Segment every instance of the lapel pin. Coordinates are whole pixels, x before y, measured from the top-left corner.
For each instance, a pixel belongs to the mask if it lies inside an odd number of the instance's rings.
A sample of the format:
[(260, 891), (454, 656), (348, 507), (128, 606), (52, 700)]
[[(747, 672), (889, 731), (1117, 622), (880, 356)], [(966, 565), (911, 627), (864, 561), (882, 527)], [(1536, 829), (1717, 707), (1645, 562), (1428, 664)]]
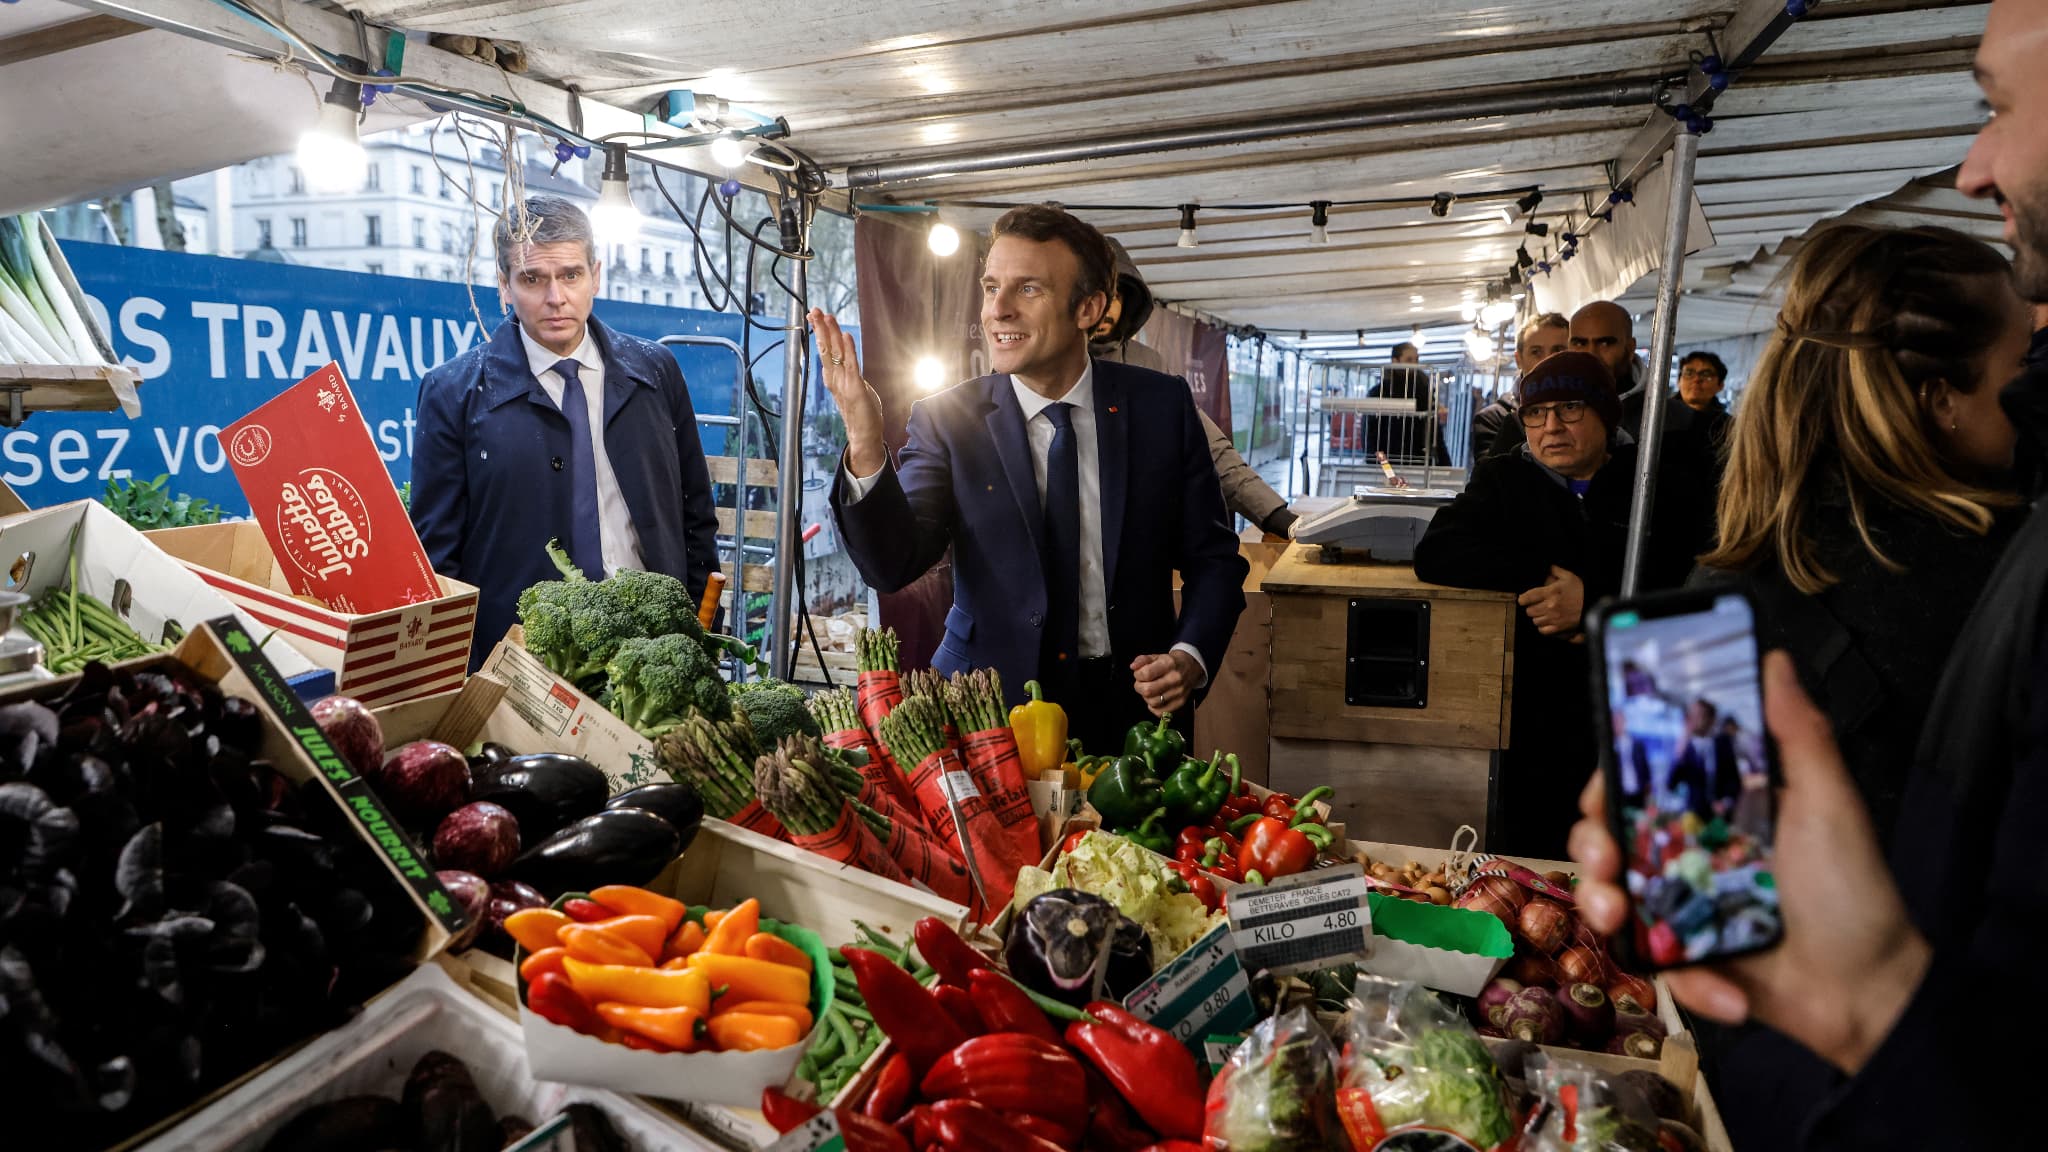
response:
[(1115, 415), (1118, 411), (1118, 407), (1114, 405), (1108, 407), (1108, 412)]

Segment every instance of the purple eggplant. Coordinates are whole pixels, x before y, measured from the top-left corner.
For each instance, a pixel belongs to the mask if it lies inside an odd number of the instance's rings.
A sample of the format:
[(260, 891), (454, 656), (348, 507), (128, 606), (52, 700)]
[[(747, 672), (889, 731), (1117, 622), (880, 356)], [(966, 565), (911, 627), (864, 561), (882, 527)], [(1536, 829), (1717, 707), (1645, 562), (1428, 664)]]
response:
[(1101, 998), (1116, 936), (1125, 918), (1105, 898), (1075, 889), (1056, 889), (1034, 898), (1013, 918), (1005, 942), (1004, 955), (1009, 972), (1027, 987), (1046, 996), (1078, 1006)]
[(625, 808), (600, 811), (569, 825), (524, 853), (513, 865), (509, 875), (555, 896), (570, 891), (586, 891), (609, 884), (640, 885), (650, 881), (681, 853), (682, 839), (676, 828), (655, 813), (639, 809)]
[(681, 849), (687, 850), (701, 824), (705, 813), (701, 798), (694, 787), (685, 783), (656, 783), (636, 787), (611, 798), (604, 805), (607, 810), (638, 809), (652, 812), (666, 820), (676, 829), (681, 839)]
[(491, 802), (509, 810), (518, 822), (523, 843), (537, 845), (566, 826), (605, 809), (610, 786), (603, 772), (580, 757), (551, 753), (539, 753), (494, 760), (487, 755), (471, 761), (470, 800)]

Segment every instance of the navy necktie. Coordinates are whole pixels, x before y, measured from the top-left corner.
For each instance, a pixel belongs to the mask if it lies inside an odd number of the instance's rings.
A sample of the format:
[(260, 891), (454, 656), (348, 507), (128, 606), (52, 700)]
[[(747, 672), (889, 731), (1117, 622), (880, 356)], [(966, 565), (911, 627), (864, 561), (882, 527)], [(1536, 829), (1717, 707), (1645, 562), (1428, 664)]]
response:
[(1078, 454), (1070, 404), (1058, 401), (1043, 410), (1054, 429), (1046, 470), (1043, 553), (1048, 600), (1045, 645), (1053, 660), (1077, 658), (1080, 620), (1080, 490)]
[(563, 359), (554, 366), (564, 382), (561, 407), (570, 431), (571, 522), (567, 549), (575, 564), (595, 581), (604, 577), (594, 453), (587, 398), (579, 375), (581, 363), (573, 359)]

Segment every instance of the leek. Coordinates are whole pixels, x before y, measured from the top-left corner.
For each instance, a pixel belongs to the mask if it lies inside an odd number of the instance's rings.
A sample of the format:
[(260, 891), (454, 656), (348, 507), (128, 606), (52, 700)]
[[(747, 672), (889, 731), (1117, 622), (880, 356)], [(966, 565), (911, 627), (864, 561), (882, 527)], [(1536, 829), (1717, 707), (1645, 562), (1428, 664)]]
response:
[(0, 316), (8, 320), (19, 351), (9, 350), (8, 360), (19, 363), (61, 363), (62, 359), (54, 345), (44, 337), (44, 326), (4, 266), (0, 263)]
[(76, 361), (63, 327), (38, 280), (35, 264), (18, 218), (0, 218), (0, 252), (17, 287), (40, 322), (43, 331), (39, 333), (45, 343), (58, 352), (57, 363), (68, 364)]
[(48, 355), (6, 310), (0, 310), (0, 363), (16, 363), (21, 364), (42, 363)]
[(86, 325), (49, 256), (39, 217), (24, 214), (18, 219), (38, 278), (43, 286), (62, 325), (63, 334), (70, 344), (73, 355), (72, 362), (79, 365), (99, 365), (105, 362), (89, 329)]

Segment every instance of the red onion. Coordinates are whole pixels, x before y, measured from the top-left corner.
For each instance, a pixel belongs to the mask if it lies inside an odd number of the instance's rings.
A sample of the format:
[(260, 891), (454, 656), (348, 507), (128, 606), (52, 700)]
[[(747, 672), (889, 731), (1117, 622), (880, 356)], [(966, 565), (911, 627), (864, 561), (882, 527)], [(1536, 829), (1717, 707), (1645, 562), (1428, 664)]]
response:
[(1603, 983), (1605, 974), (1605, 961), (1599, 952), (1580, 943), (1574, 943), (1567, 946), (1556, 958), (1561, 980), (1567, 984), (1586, 983), (1598, 985)]
[(1631, 974), (1616, 972), (1608, 983), (1606, 989), (1610, 999), (1618, 1009), (1654, 1014), (1657, 1008), (1657, 998), (1653, 982)]
[(1529, 900), (1519, 911), (1517, 922), (1521, 935), (1539, 952), (1551, 955), (1563, 944), (1571, 928), (1571, 916), (1560, 903), (1540, 897)]
[(384, 759), (384, 739), (379, 722), (367, 707), (351, 697), (332, 695), (315, 700), (309, 709), (315, 722), (333, 750), (354, 769), (357, 775), (367, 778), (376, 777)]
[(1558, 982), (1558, 972), (1555, 962), (1549, 957), (1529, 949), (1525, 946), (1517, 949), (1515, 957), (1506, 968), (1504, 975), (1527, 986), (1552, 986)]
[(1614, 1007), (1598, 984), (1573, 983), (1559, 1000), (1569, 1020), (1569, 1030), (1574, 1040), (1584, 1046), (1596, 1049), (1604, 1045), (1613, 1029)]
[(1537, 1044), (1557, 1044), (1564, 1038), (1566, 1019), (1564, 1011), (1555, 996), (1546, 989), (1526, 986), (1510, 1000), (1504, 1012), (1505, 1030), (1514, 1038)]
[(1468, 890), (1481, 890), (1490, 892), (1503, 902), (1518, 910), (1529, 898), (1529, 893), (1519, 884), (1505, 875), (1489, 874), (1476, 878)]
[(1496, 978), (1488, 983), (1476, 1000), (1482, 1023), (1490, 1024), (1497, 1029), (1502, 1027), (1504, 1022), (1504, 1011), (1507, 1004), (1524, 987), (1520, 982), (1505, 978)]
[(469, 947), (482, 932), (487, 918), (490, 895), (488, 883), (476, 874), (457, 870), (437, 871), (437, 878), (463, 912), (469, 922), (460, 934), (450, 940), (448, 947), (450, 951), (459, 951)]

